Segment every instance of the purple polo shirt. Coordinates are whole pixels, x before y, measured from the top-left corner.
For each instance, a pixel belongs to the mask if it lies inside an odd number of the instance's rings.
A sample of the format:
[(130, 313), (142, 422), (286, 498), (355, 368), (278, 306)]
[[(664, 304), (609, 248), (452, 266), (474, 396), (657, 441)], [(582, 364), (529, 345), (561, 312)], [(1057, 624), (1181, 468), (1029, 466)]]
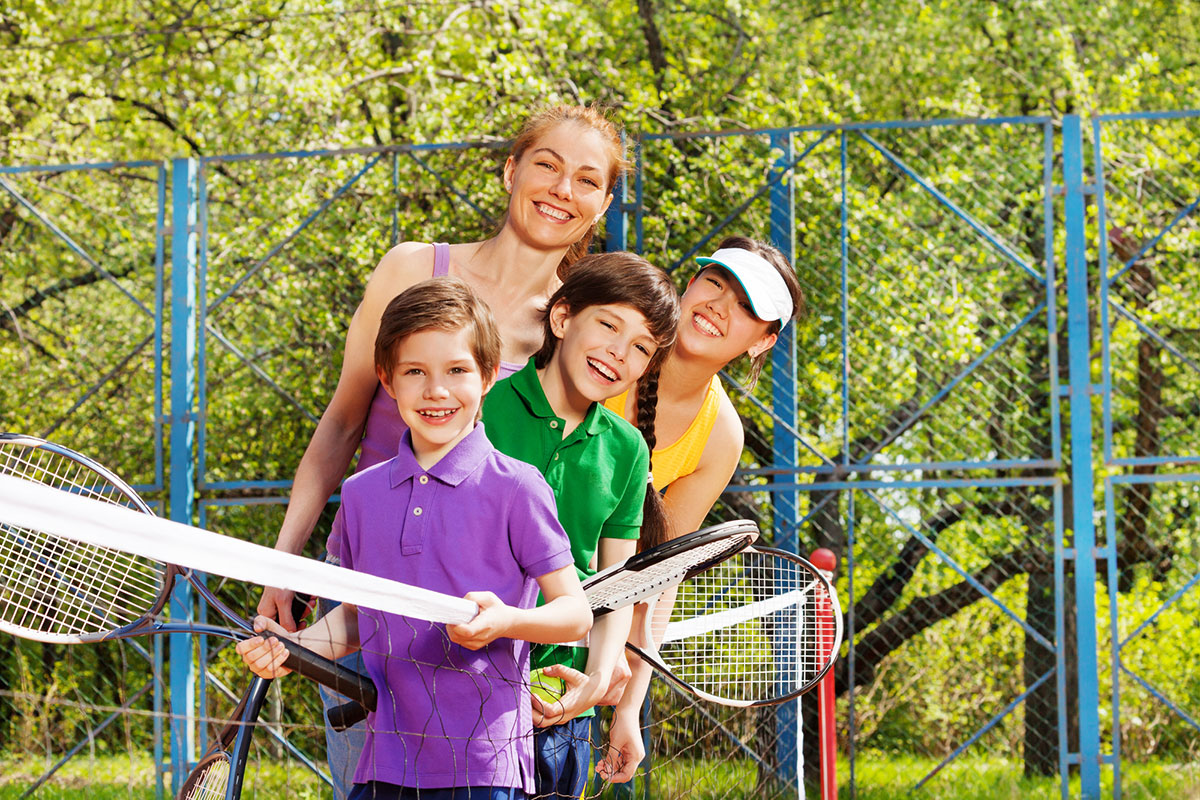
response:
[[(429, 471), (421, 468), (412, 452), (410, 433), (403, 434), (396, 457), (350, 477), (343, 486), (344, 533), (342, 559), (346, 567), (457, 596), (478, 590), (491, 591), (510, 607), (534, 607), (538, 594), (537, 578), (572, 563), (569, 542), (557, 519), (553, 494), (536, 468), (497, 452), (479, 424)], [(359, 608), (359, 633), (366, 670), (379, 689), (379, 706), (369, 719), (366, 743), (355, 774), (356, 783), (378, 780), (403, 786), (433, 789), (470, 786), (520, 787), (534, 793), (531, 711), (528, 696), (529, 642), (503, 638), (476, 652), (451, 643), (442, 624)]]

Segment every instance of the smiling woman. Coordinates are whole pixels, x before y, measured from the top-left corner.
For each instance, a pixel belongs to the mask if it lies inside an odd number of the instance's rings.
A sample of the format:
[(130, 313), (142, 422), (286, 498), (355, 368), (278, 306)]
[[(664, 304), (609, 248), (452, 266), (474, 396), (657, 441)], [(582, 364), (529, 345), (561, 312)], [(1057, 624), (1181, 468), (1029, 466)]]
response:
[(618, 130), (592, 108), (559, 106), (531, 117), (514, 141), (504, 174), (506, 189), (511, 196), (503, 227), (515, 222), (520, 229), (522, 220), (541, 219), (557, 227), (544, 230), (543, 235), (552, 231), (551, 240), (569, 240), (562, 264), (563, 268), (587, 254), (598, 222), (612, 200), (612, 188), (617, 178), (630, 168)]
[[(599, 220), (612, 199), (612, 186), (628, 166), (619, 129), (603, 112), (591, 107), (558, 106), (533, 114), (516, 137), (502, 177), (511, 198), (500, 230), (488, 240), (458, 244), (402, 243), (385, 254), (374, 271), (349, 327), (339, 382), (296, 471), (291, 497), (275, 548), (299, 554), (326, 505), (359, 450), (356, 472), (393, 457), (405, 426), (374, 370), (373, 347), (382, 313), (389, 302), (406, 289), (433, 276), (450, 275), (462, 278), (493, 311), (502, 341), (501, 378), (517, 371), (542, 344), (541, 310), (561, 283), (560, 272), (586, 253)], [(362, 734), (353, 729), (347, 734), (326, 733), (336, 800), (345, 796)], [(287, 630), (295, 630), (290, 592), (267, 588), (259, 602), (259, 613), (278, 620)], [(339, 556), (341, 517), (336, 517), (326, 549), (333, 560)]]

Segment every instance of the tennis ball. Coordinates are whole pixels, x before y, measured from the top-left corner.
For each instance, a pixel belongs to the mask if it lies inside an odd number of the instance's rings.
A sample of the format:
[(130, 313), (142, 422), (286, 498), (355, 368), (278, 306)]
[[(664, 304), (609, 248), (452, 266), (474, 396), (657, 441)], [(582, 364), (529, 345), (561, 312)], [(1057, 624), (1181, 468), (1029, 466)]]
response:
[(535, 669), (530, 674), (530, 686), (532, 693), (538, 697), (543, 703), (549, 704), (558, 701), (565, 692), (565, 681), (561, 678), (545, 675), (542, 669)]

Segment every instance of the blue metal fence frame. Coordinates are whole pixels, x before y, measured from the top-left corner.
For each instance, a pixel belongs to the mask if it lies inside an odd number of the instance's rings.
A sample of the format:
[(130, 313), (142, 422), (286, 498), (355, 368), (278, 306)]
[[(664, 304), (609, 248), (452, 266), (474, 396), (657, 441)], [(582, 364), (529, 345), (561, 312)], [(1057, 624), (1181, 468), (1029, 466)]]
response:
[[(1165, 236), (1200, 208), (1200, 196), (1183, 206), (1163, 228), (1147, 239), (1133, 256), (1112, 270), (1109, 256), (1107, 190), (1104, 137), (1106, 125), (1110, 123), (1139, 122), (1159, 123), (1200, 118), (1200, 109), (1170, 112), (1143, 112), (1098, 115), (1091, 120), (1093, 174), (1098, 238), (1096, 245), (1098, 269), (1098, 313), (1100, 325), (1101, 383), (1095, 388), (1102, 396), (1103, 462), (1111, 474), (1104, 474), (1105, 544), (1097, 550), (1097, 557), (1104, 559), (1109, 576), (1118, 575), (1117, 511), (1114, 497), (1117, 487), (1145, 484), (1200, 483), (1200, 474), (1185, 472), (1158, 473), (1112, 472), (1141, 466), (1156, 469), (1161, 467), (1192, 468), (1200, 462), (1200, 453), (1177, 453), (1153, 457), (1116, 457), (1114, 450), (1114, 425), (1112, 403), (1114, 393), (1111, 351), (1113, 327), (1110, 311), (1114, 311), (1135, 325), (1141, 333), (1153, 339), (1165, 350), (1195, 370), (1200, 371), (1200, 366), (1180, 352), (1175, 346), (1116, 300), (1112, 288), (1134, 264), (1158, 248)], [(1111, 685), (1110, 699), (1112, 715), (1111, 754), (1101, 759), (1113, 767), (1113, 799), (1120, 800), (1123, 792), (1121, 685), (1123, 677), (1132, 680), (1192, 728), (1200, 731), (1200, 722), (1165, 692), (1125, 665), (1121, 654), (1128, 644), (1142, 634), (1154, 619), (1200, 583), (1200, 572), (1193, 576), (1144, 622), (1123, 639), (1120, 634), (1121, 606), (1116, 579), (1109, 577), (1108, 586), (1110, 649), (1108, 654)]]
[[(170, 519), (190, 525), (194, 519), (196, 488), (196, 472), (193, 450), (196, 429), (197, 333), (197, 244), (200, 237), (198, 227), (198, 163), (193, 159), (177, 159), (172, 162), (172, 207), (171, 256), (172, 260), (170, 465)], [(189, 767), (195, 757), (195, 667), (191, 636), (173, 633), (169, 640), (170, 666), (171, 749), (170, 754), (172, 785), (176, 791), (186, 778)], [(173, 620), (195, 620), (193, 591), (185, 581), (175, 586), (170, 606), (170, 614)]]
[[(850, 554), (857, 544), (855, 498), (875, 488), (1035, 485), (1053, 487), (1056, 531), (1073, 530), (1069, 547), (1056, 540), (1057, 675), (1062, 795), (1068, 797), (1067, 768), (1078, 765), (1082, 798), (1100, 798), (1102, 766), (1112, 764), (1116, 797), (1120, 797), (1120, 675), (1140, 680), (1122, 664), (1117, 629), (1117, 597), (1110, 581), (1114, 726), (1111, 755), (1101, 748), (1096, 592), (1098, 559), (1116, 569), (1113, 487), (1142, 482), (1199, 481), (1200, 475), (1104, 475), (1107, 539), (1099, 547), (1094, 526), (1091, 397), (1102, 396), (1103, 463), (1111, 467), (1198, 463), (1200, 455), (1181, 454), (1150, 459), (1115, 459), (1112, 427), (1111, 312), (1122, 313), (1110, 294), (1112, 285), (1134, 261), (1157, 246), (1173, 227), (1200, 208), (1200, 197), (1186, 207), (1131, 260), (1110, 273), (1104, 196), (1103, 125), (1114, 121), (1200, 118), (1200, 110), (1162, 113), (1101, 115), (1092, 119), (1093, 183), (1087, 183), (1081, 118), (1070, 114), (1058, 122), (1041, 116), (796, 126), (755, 130), (643, 135), (636, 156), (641, 167), (645, 143), (669, 140), (745, 136), (768, 137), (775, 153), (766, 182), (737, 208), (743, 210), (762, 197), (769, 197), (772, 241), (786, 253), (795, 255), (790, 172), (804, 157), (827, 142), (836, 142), (841, 162), (840, 232), (843, 460), (835, 464), (804, 440), (796, 428), (794, 338), (785, 336), (773, 355), (772, 408), (761, 406), (775, 420), (774, 465), (742, 476), (766, 478), (767, 483), (731, 488), (731, 492), (767, 492), (776, 498), (776, 541), (792, 542), (800, 525), (797, 500), (803, 491), (847, 492), (847, 533)], [(905, 464), (875, 464), (850, 457), (849, 280), (847, 193), (847, 145), (852, 137), (867, 143), (963, 221), (1008, 260), (1036, 277), (1046, 287), (1046, 298), (957, 378), (938, 390), (941, 398), (977, 364), (994, 355), (1005, 340), (1044, 313), (1050, 345), (1050, 459), (958, 460)], [(166, 491), (170, 518), (190, 522), (208, 506), (244, 500), (198, 499), (198, 493), (250, 489), (284, 493), (291, 481), (206, 481), (204, 431), (206, 316), (231, 296), (237, 284), (209, 303), (204, 290), (207, 262), (207, 202), (204, 172), (207, 165), (251, 160), (362, 155), (367, 165), (255, 265), (257, 270), (337, 199), (352, 183), (381, 163), (390, 165), (395, 190), (399, 158), (408, 157), (457, 194), (454, 184), (419, 158), (426, 151), (504, 146), (500, 143), (457, 142), (444, 144), (247, 154), (165, 162), (147, 161), (0, 168), (0, 187), (17, 197), (2, 176), (126, 168), (157, 168), (159, 210), (156, 222), (156, 309), (142, 308), (155, 319), (156, 372), (155, 478), (140, 491)], [(1034, 125), (1043, 127), (1045, 274), (1039, 273), (872, 136), (877, 131), (956, 126)], [(171, 638), (170, 756), (155, 754), (160, 768), (168, 765), (177, 786), (195, 753), (196, 672), (190, 640)], [(1078, 752), (1069, 752), (1066, 736), (1062, 576), (1068, 561), (1074, 568), (1080, 742)], [(607, 214), (608, 248), (644, 248), (645, 186), (640, 168), (630, 186), (623, 181)], [(905, 480), (903, 474), (1055, 467), (1064, 464), (1060, 425), (1062, 396), (1070, 399), (1070, 484), (1055, 479)], [(1091, 382), (1086, 198), (1097, 194), (1101, 384)], [(1069, 384), (1058, 386), (1055, 239), (1056, 196), (1062, 196)], [(165, 331), (164, 256), (168, 231), (171, 251), (171, 411), (163, 414)], [(946, 764), (1015, 708), (1034, 687), (1030, 687), (950, 756)], [(852, 555), (847, 565), (849, 638), (854, 637), (855, 566)], [(679, 264), (698, 251), (738, 216), (736, 210), (700, 240)], [(800, 475), (839, 473), (846, 479), (817, 485), (799, 480)], [(179, 596), (172, 603), (172, 615), (194, 614), (191, 597)], [(1143, 680), (1142, 685), (1196, 727), (1196, 720)], [(43, 220), (79, 257), (95, 262), (47, 219)], [(897, 481), (868, 481), (865, 472), (899, 472)], [(817, 466), (799, 465), (800, 446), (821, 458)], [(854, 780), (854, 694), (851, 688), (851, 786)], [(1072, 520), (1062, 519), (1062, 492), (1071, 492)], [(1062, 158), (1061, 185), (1055, 186), (1055, 156)], [(169, 485), (164, 483), (164, 448), (169, 454)], [(807, 144), (796, 156), (795, 137), (805, 135)], [(169, 227), (165, 217), (168, 198), (172, 209)], [(162, 695), (156, 690), (155, 708), (162, 709)], [(853, 673), (854, 648), (847, 655)], [(398, 234), (393, 208), (393, 241)]]
[[(154, 347), (154, 388), (151, 435), (154, 463), (151, 482), (134, 484), (135, 491), (146, 496), (150, 506), (161, 511), (164, 504), (158, 496), (164, 489), (164, 377), (165, 257), (166, 213), (169, 181), (167, 164), (160, 161), (141, 160), (28, 166), (0, 165), (0, 190), (11, 197), (57, 238), (66, 248), (112, 283), (142, 312), (154, 320), (151, 335), (138, 342), (114, 369), (99, 377), (60, 419), (65, 420), (73, 414), (127, 363), (152, 342)], [(77, 243), (43, 211), (27, 199), (7, 177), (85, 172), (112, 172), (118, 170), (144, 170), (153, 169), (155, 174), (154, 260), (153, 307), (149, 308), (135, 297), (96, 259)], [(156, 637), (150, 650), (133, 640), (125, 643), (151, 666), (153, 673), (151, 680), (130, 694), (121, 706), (93, 725), (88, 736), (67, 749), (63, 756), (38, 777), (25, 792), (27, 796), (47, 782), (67, 761), (91, 744), (91, 738), (107, 727), (152, 690), (153, 721), (157, 796), (162, 797), (163, 744), (164, 738), (162, 709), (165, 691), (158, 677), (163, 674), (162, 641)], [(37, 432), (43, 437), (52, 437), (54, 432), (53, 428)]]
[[(644, 188), (642, 166), (647, 142), (707, 137), (768, 136), (775, 156), (766, 183), (740, 203), (669, 268), (677, 269), (764, 194), (770, 197), (771, 241), (794, 261), (794, 211), (791, 198), (790, 170), (832, 136), (837, 135), (841, 170), (840, 229), (842, 373), (842, 460), (835, 464), (796, 430), (794, 342), (780, 340), (773, 355), (771, 409), (749, 396), (750, 401), (771, 417), (774, 426), (773, 463), (768, 469), (739, 471), (740, 477), (767, 476), (770, 484), (730, 487), (729, 493), (769, 491), (774, 499), (776, 540), (794, 547), (796, 532), (804, 520), (796, 519), (799, 493), (813, 490), (813, 484), (787, 480), (789, 475), (846, 474), (846, 481), (819, 483), (819, 491), (849, 490), (847, 527), (850, 533), (848, 638), (854, 640), (854, 499), (860, 490), (874, 486), (902, 487), (927, 485), (940, 487), (1000, 485), (991, 480), (935, 479), (927, 483), (900, 481), (883, 484), (859, 478), (860, 474), (881, 471), (903, 474), (984, 469), (1057, 468), (1062, 462), (1061, 412), (1059, 402), (1055, 266), (1055, 122), (1048, 117), (1013, 117), (988, 120), (956, 120), (804, 126), (743, 131), (641, 136), (633, 213), (637, 251), (643, 251)], [(853, 461), (850, 452), (850, 334), (847, 178), (849, 174), (847, 148), (851, 136), (862, 139), (973, 230), (999, 254), (1036, 279), (1046, 294), (1025, 316), (941, 388), (911, 416), (912, 421), (924, 414), (1022, 329), (1044, 314), (1049, 344), (1050, 458), (967, 460), (896, 464), (870, 463), (880, 448)], [(1041, 126), (1045, 272), (1038, 272), (974, 218), (872, 137), (871, 131), (956, 126), (1024, 125)], [(1067, 763), (1080, 763), (1084, 756), (1067, 752), (1065, 670), (1062, 663), (1064, 551), (1059, 534), (1055, 536), (1056, 614), (1056, 643), (1034, 636), (1055, 653), (1060, 747), (1060, 783), (1063, 796), (1067, 796)], [(917, 789), (1006, 716), (1037, 687), (1030, 687), (971, 737), (913, 789)], [(1085, 718), (1082, 722), (1082, 750), (1093, 763), (1099, 764), (1099, 723)], [(1083, 219), (1079, 217), (1082, 177), (1068, 188), (1070, 222), (1081, 237)], [(1095, 631), (1095, 607), (1081, 609), (1078, 628), (1085, 630), (1078, 647), (1087, 647), (1087, 630)], [(1090, 514), (1083, 520), (1077, 496), (1073, 524), (1081, 527), (1083, 540), (1095, 543)], [(1084, 770), (1083, 797), (1099, 797), (1099, 770)], [(788, 755), (794, 744), (785, 741), (776, 750), (785, 780), (795, 778)], [(1062, 140), (1063, 161), (1082, 158), (1081, 142), (1072, 142), (1068, 133)], [(1046, 484), (1054, 486), (1056, 532), (1062, 533), (1061, 485), (1056, 480)], [(1090, 413), (1084, 424), (1089, 436), (1072, 437), (1073, 448), (1091, 453)], [(793, 136), (814, 133), (821, 135), (794, 157)], [(1079, 690), (1095, 695), (1096, 681), (1085, 663)], [(798, 444), (824, 462), (816, 466), (798, 465)], [(1085, 398), (1091, 392), (1090, 379), (1073, 374), (1069, 388), (1082, 389)], [(1086, 287), (1086, 261), (1068, 257), (1068, 272), (1077, 276), (1081, 269)], [(1072, 482), (1072, 493), (1090, 496), (1091, 483)], [(1070, 339), (1083, 348), (1085, 365), (1089, 337), (1085, 335)], [(785, 709), (780, 716), (781, 728), (795, 730)], [(982, 596), (1004, 608), (993, 593), (978, 585)], [(852, 735), (850, 768), (853, 793), (855, 761)], [(850, 687), (851, 723), (853, 727), (854, 687)], [(850, 671), (853, 675), (855, 649), (849, 648)], [(1014, 613), (1006, 613), (1029, 632), (1029, 628)], [(1051, 678), (1048, 672), (1036, 680), (1038, 687)], [(1065, 125), (1079, 127), (1078, 116)], [(942, 553), (943, 563), (953, 563)]]

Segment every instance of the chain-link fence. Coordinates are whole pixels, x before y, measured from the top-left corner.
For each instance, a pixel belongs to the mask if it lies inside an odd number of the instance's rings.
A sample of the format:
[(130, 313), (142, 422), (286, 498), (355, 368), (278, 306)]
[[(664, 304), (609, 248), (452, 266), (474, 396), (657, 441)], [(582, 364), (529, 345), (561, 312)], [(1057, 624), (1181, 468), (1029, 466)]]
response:
[[(1043, 119), (818, 127), (721, 135), (643, 136), (626, 201), (631, 247), (687, 282), (691, 260), (733, 233), (771, 240), (793, 255), (810, 312), (793, 331), (796, 382), (780, 392), (786, 352), (748, 390), (743, 363), (725, 375), (747, 433), (741, 468), (711, 517), (757, 519), (766, 540), (806, 554), (818, 546), (835, 550), (847, 638), (837, 670), (839, 780), (846, 797), (1056, 797), (1081, 791), (1071, 779), (1094, 732), (1081, 725), (1079, 627), (1096, 623), (1077, 614), (1075, 507), (1087, 497), (1108, 527), (1100, 545), (1100, 734), (1116, 765), (1104, 794), (1160, 798), (1195, 790), (1198, 694), (1192, 630), (1198, 557), (1188, 463), (1195, 461), (1193, 292), (1196, 117), (1101, 120), (1093, 130), (1104, 191), (1090, 193), (1085, 235), (1108, 246), (1090, 251), (1085, 266), (1105, 301), (1092, 310), (1096, 339), (1081, 338), (1097, 385), (1095, 486), (1073, 486), (1070, 441), (1062, 432), (1072, 329), (1067, 326), (1063, 153), (1058, 123)], [(452, 145), (423, 148), (211, 158), (198, 163), (197, 332), (194, 454), (164, 453), (164, 429), (184, 421), (183, 409), (167, 413), (171, 281), (162, 265), (170, 236), (167, 170), (158, 164), (107, 165), (94, 169), (7, 170), (0, 178), (0, 428), (45, 435), (102, 460), (139, 487), (162, 514), (175, 457), (195, 460), (195, 518), (207, 527), (263, 543), (274, 542), (294, 470), (337, 379), (343, 337), (370, 270), (392, 243), (485, 237), (503, 206), (500, 147)], [(114, 784), (149, 793), (157, 769), (168, 769), (169, 675), (161, 652), (131, 644), (70, 648), (13, 641), (0, 655), (0, 747), (6, 781), (30, 785), (80, 745), (52, 782), (62, 786), (74, 765), (130, 756), (134, 766)], [(795, 797), (798, 775), (816, 785), (815, 701), (762, 710), (730, 710), (695, 701), (656, 680), (647, 712), (648, 758), (631, 791), (645, 797)], [(247, 788), (299, 796), (322, 796), (323, 745), (316, 691), (302, 681), (276, 681), (251, 756)], [(209, 639), (194, 643), (199, 748), (241, 695), (248, 678), (226, 645)], [(258, 589), (228, 581), (218, 591), (233, 608), (253, 608)], [(333, 516), (331, 505), (309, 548), (316, 555)]]
[[(92, 168), (52, 168), (0, 173), (0, 428), (71, 442), (79, 450), (95, 453), (138, 487), (152, 506), (162, 512), (163, 462), (163, 248), (160, 234), (167, 189), (165, 171), (160, 163), (134, 163)], [(153, 751), (162, 738), (161, 717), (157, 716), (156, 679), (162, 676), (161, 652), (145, 640), (80, 647), (32, 643), (4, 634), (0, 652), (0, 792), (9, 780), (34, 786), (76, 757), (134, 754), (140, 774), (129, 783), (145, 788), (155, 785)]]
[[(1195, 297), (1200, 233), (1195, 211), (1200, 202), (1200, 178), (1195, 169), (1200, 122), (1195, 115), (1137, 115), (1097, 119), (1091, 129), (1096, 181), (1102, 191), (1088, 224), (1095, 226), (1100, 294), (1104, 463), (1109, 473), (1103, 487), (1106, 526), (1104, 584), (1099, 588), (1104, 649), (1112, 666), (1102, 677), (1102, 696), (1109, 708), (1103, 735), (1119, 757), (1120, 785), (1129, 796), (1196, 796), (1200, 789), (1200, 686), (1195, 679), (1200, 647), (1192, 622), (1200, 610), (1200, 534), (1194, 514), (1200, 444), (1197, 440), (1197, 392), (1200, 388), (1200, 325)], [(1185, 765), (1166, 778), (1163, 765)]]

